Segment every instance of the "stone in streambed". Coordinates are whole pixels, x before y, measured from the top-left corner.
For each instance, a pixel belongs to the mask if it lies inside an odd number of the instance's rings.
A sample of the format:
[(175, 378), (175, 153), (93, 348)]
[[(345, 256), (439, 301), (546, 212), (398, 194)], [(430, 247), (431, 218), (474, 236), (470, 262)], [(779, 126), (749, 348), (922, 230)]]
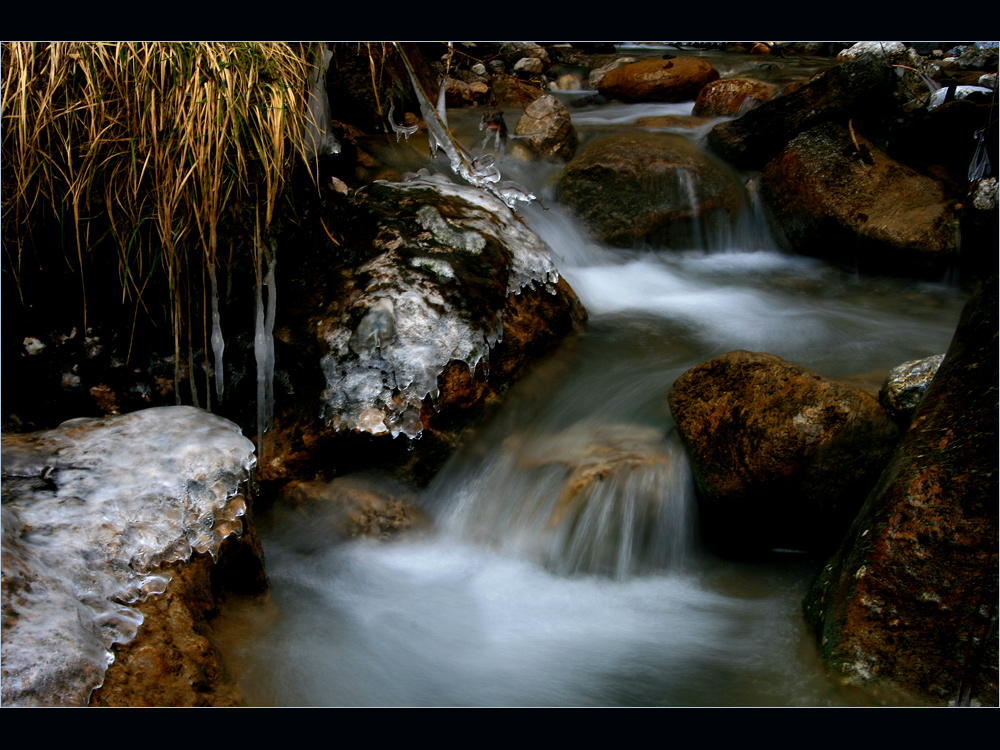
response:
[(898, 440), (898, 430), (878, 402), (865, 392), (831, 381), (770, 354), (735, 351), (694, 367), (679, 378), (668, 396), (669, 404), (691, 462), (699, 498), (703, 528), (710, 542), (725, 554), (740, 554), (777, 548), (830, 549), (839, 542)]
[(923, 702), (941, 705), (997, 705), (998, 634), (997, 629), (997, 412), (998, 408), (997, 281), (995, 275), (965, 307), (954, 339), (910, 427), (839, 550), (821, 572), (804, 602), (805, 615), (817, 634), (824, 664), (846, 684), (862, 687), (886, 702), (910, 705)]
[(760, 178), (760, 193), (777, 239), (783, 246), (798, 253), (830, 260), (859, 271), (900, 276), (941, 279), (948, 269), (958, 264), (960, 206), (946, 194), (940, 183), (896, 161), (856, 132), (859, 154), (848, 128), (826, 122), (796, 136), (778, 156), (768, 163)]
[(734, 173), (682, 136), (655, 132), (633, 132), (602, 137), (587, 143), (565, 169), (559, 183), (560, 199), (570, 207), (601, 240), (626, 247), (645, 242), (688, 248), (699, 230), (731, 226), (747, 203), (746, 192)]
[(702, 88), (719, 77), (718, 71), (707, 61), (694, 57), (676, 57), (668, 59), (643, 60), (610, 70), (601, 77), (597, 86), (600, 94), (628, 102), (676, 102), (694, 99)]

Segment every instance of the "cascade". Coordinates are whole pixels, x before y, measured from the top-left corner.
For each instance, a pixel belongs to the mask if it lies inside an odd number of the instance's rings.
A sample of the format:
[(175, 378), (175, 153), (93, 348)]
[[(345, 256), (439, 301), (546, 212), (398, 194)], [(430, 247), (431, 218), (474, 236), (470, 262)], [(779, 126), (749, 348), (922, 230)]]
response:
[[(249, 703), (280, 705), (842, 705), (845, 700), (820, 670), (800, 613), (801, 598), (817, 567), (806, 556), (777, 551), (769, 561), (741, 564), (718, 560), (698, 546), (692, 479), (665, 400), (675, 379), (696, 364), (733, 349), (767, 351), (836, 379), (879, 371), (947, 348), (962, 302), (947, 286), (857, 277), (776, 250), (756, 199), (724, 236), (702, 226), (697, 249), (656, 247), (643, 252), (604, 247), (556, 200), (549, 186), (556, 166), (505, 161), (502, 170), (545, 201), (518, 207), (518, 215), (549, 247), (559, 274), (567, 279), (591, 315), (585, 336), (559, 351), (510, 391), (501, 409), (467, 441), (419, 498), (434, 530), (386, 542), (333, 539), (317, 519), (298, 512), (276, 517), (265, 542), (274, 606), (264, 613), (236, 607), (222, 617), (222, 639)], [(401, 300), (371, 300), (362, 323), (341, 349), (363, 356), (366, 368), (387, 356), (382, 344), (402, 334)], [(573, 110), (573, 122), (584, 138), (653, 114), (690, 114), (692, 105), (583, 104)], [(423, 96), (421, 112), (456, 173), (493, 186), (490, 160), (473, 151), (468, 162), (440, 126), (445, 116)], [(420, 215), (427, 231), (464, 242), (462, 232), (431, 210)], [(477, 142), (480, 113), (468, 118), (464, 142)], [(397, 380), (420, 382), (420, 374), (399, 369)], [(462, 136), (462, 117), (452, 112), (453, 129)], [(342, 405), (330, 404), (348, 419), (360, 420)], [(678, 175), (693, 196), (692, 175)], [(258, 331), (267, 328), (259, 302)]]

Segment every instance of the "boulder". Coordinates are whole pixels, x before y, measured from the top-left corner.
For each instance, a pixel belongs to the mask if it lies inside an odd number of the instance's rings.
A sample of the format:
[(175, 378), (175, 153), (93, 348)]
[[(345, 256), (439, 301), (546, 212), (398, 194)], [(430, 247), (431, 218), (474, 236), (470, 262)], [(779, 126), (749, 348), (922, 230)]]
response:
[(710, 132), (709, 143), (723, 158), (741, 168), (760, 169), (780, 152), (795, 135), (822, 122), (836, 119), (844, 121), (853, 116), (878, 117), (892, 105), (896, 81), (895, 69), (883, 62), (867, 57), (830, 68), (817, 74), (805, 84), (746, 113), (738, 119), (721, 123)]
[(913, 107), (921, 107), (926, 105), (932, 92), (926, 81), (926, 76), (934, 77), (937, 73), (936, 67), (926, 62), (916, 50), (900, 42), (877, 42), (869, 41), (857, 43), (838, 53), (837, 60), (842, 62), (868, 58), (878, 60), (894, 66), (900, 79), (897, 89), (897, 96), (901, 103), (908, 104)]
[[(188, 705), (211, 703), (222, 669), (197, 625), (213, 607), (209, 578), (227, 536), (240, 533), (249, 502), (248, 486), (255, 459), (253, 446), (231, 422), (191, 406), (154, 408), (112, 418), (72, 420), (51, 431), (3, 436), (3, 705), (84, 705), (104, 680), (114, 645), (131, 642), (138, 635), (146, 663), (171, 664), (158, 681), (143, 675), (145, 688), (129, 678), (130, 669), (110, 681), (118, 685), (116, 696), (126, 705), (151, 705), (167, 694)], [(251, 586), (264, 583), (259, 557), (251, 550), (241, 576)], [(170, 591), (169, 606), (135, 604)], [(189, 676), (202, 671), (213, 674), (192, 685)], [(220, 691), (220, 702), (230, 702), (225, 690)]]
[(699, 92), (692, 114), (697, 117), (737, 117), (761, 103), (773, 98), (777, 90), (775, 85), (754, 79), (746, 78), (730, 78), (709, 83)]
[(768, 163), (761, 176), (760, 193), (777, 240), (785, 247), (796, 252), (835, 261), (864, 272), (939, 279), (958, 262), (959, 230), (959, 205), (949, 198), (939, 183), (899, 163), (864, 138), (839, 125), (824, 123), (795, 137), (777, 157)]
[(898, 439), (898, 430), (878, 402), (863, 391), (834, 382), (770, 354), (735, 351), (694, 367), (679, 378), (667, 398), (682, 441), (691, 460), (706, 538), (724, 554), (744, 554), (776, 548), (830, 550), (838, 543), (888, 459)]
[(500, 200), (475, 188), (457, 185), (441, 176), (415, 176), (407, 182), (374, 184), (364, 193), (363, 212), (352, 220), (357, 224), (370, 224), (370, 233), (357, 237), (357, 259), (343, 264), (336, 272), (318, 267), (286, 314), (287, 323), (275, 335), (299, 357), (304, 375), (294, 380), (295, 393), (279, 412), (257, 475), (264, 481), (282, 481), (322, 468), (332, 474), (378, 467), (419, 483), (428, 481), (466, 428), (541, 356), (581, 326), (586, 314), (576, 296), (555, 269), (547, 246)]
[(592, 89), (598, 89), (603, 78), (607, 73), (618, 68), (634, 63), (636, 59), (631, 57), (618, 58), (595, 69), (590, 72), (588, 78), (588, 86)]
[(843, 683), (865, 688), (888, 702), (997, 706), (998, 635), (997, 630), (997, 411), (998, 407), (997, 282), (995, 275), (965, 307), (955, 337), (910, 427), (839, 550), (824, 567), (805, 600), (805, 615), (817, 634), (824, 663)]
[(607, 136), (589, 141), (566, 167), (559, 182), (560, 199), (576, 212), (600, 239), (618, 246), (631, 246), (641, 242), (661, 243), (667, 246), (690, 247), (698, 235), (705, 236), (707, 230), (730, 226), (747, 204), (745, 189), (732, 171), (705, 153), (683, 136), (652, 132), (635, 132)]
[(545, 158), (567, 160), (572, 158), (576, 151), (578, 138), (572, 123), (569, 111), (555, 96), (545, 95), (534, 101), (527, 107), (515, 126), (515, 134), (522, 137), (520, 142), (526, 144), (531, 151)]
[(607, 71), (596, 86), (601, 94), (628, 102), (677, 102), (695, 99), (702, 88), (719, 77), (718, 71), (704, 59), (695, 57), (676, 57), (668, 59), (643, 60)]

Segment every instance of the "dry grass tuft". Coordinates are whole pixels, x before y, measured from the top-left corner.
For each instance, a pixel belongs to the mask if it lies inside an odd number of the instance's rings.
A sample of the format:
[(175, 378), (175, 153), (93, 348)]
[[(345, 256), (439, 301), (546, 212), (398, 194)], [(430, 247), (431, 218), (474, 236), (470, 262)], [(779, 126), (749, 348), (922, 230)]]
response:
[(144, 289), (155, 274), (164, 274), (169, 284), (176, 353), (187, 336), (184, 312), (193, 297), (205, 295), (205, 271), (213, 278), (219, 261), (219, 223), (233, 200), (257, 203), (265, 232), (269, 226), (294, 154), (301, 151), (308, 110), (310, 50), (282, 44), (238, 43), (7, 43), (2, 46), (3, 203), (5, 268), (18, 280), (33, 222), (54, 216), (71, 230), (76, 246), (63, 252), (66, 261), (80, 276), (86, 310), (85, 260), (109, 225), (118, 254), (117, 264), (123, 297), (141, 304)]

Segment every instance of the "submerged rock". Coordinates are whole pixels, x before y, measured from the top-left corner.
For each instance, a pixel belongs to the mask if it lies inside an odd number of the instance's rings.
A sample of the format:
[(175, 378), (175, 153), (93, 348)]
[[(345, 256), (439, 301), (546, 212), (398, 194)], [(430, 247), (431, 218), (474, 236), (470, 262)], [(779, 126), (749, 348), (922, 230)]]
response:
[(940, 279), (948, 269), (958, 264), (959, 228), (959, 207), (936, 181), (896, 161), (866, 139), (835, 123), (825, 123), (799, 135), (763, 170), (759, 189), (778, 241), (787, 248), (806, 255), (828, 259), (865, 272)]
[[(345, 538), (366, 537), (377, 539), (388, 539), (409, 529), (418, 530), (429, 528), (430, 520), (417, 503), (412, 488), (381, 478), (350, 475), (327, 481), (321, 479), (305, 480), (293, 480), (282, 488), (277, 501), (283, 512), (300, 514), (308, 527), (307, 535), (320, 546), (329, 545), (331, 538)], [(310, 544), (310, 539), (298, 539), (297, 544)]]
[(653, 132), (635, 132), (598, 138), (586, 144), (564, 171), (559, 184), (560, 198), (576, 212), (599, 238), (615, 245), (630, 246), (640, 242), (662, 243), (668, 246), (690, 246), (699, 233), (708, 234), (714, 229), (729, 228), (747, 204), (746, 192), (734, 173), (705, 153), (684, 136)]
[(3, 705), (83, 705), (102, 682), (106, 668), (113, 661), (112, 644), (129, 642), (143, 623), (143, 616), (132, 604), (165, 591), (171, 578), (161, 566), (188, 560), (195, 553), (217, 555), (226, 536), (240, 533), (247, 504), (245, 489), (255, 462), (253, 445), (231, 422), (193, 407), (178, 406), (149, 409), (117, 418), (72, 420), (51, 431), (3, 437)]
[(898, 440), (898, 431), (878, 402), (863, 391), (831, 381), (770, 354), (735, 351), (694, 367), (679, 378), (668, 396), (669, 406), (692, 464), (706, 536), (721, 552), (738, 554), (775, 548), (830, 550), (839, 542)]
[(967, 305), (951, 345), (910, 427), (839, 550), (822, 571), (805, 600), (805, 614), (816, 633), (824, 662), (844, 683), (868, 689), (887, 702), (997, 706), (998, 696), (997, 674), (998, 644), (997, 617), (997, 454), (998, 369), (997, 346), (997, 280), (995, 275)]

